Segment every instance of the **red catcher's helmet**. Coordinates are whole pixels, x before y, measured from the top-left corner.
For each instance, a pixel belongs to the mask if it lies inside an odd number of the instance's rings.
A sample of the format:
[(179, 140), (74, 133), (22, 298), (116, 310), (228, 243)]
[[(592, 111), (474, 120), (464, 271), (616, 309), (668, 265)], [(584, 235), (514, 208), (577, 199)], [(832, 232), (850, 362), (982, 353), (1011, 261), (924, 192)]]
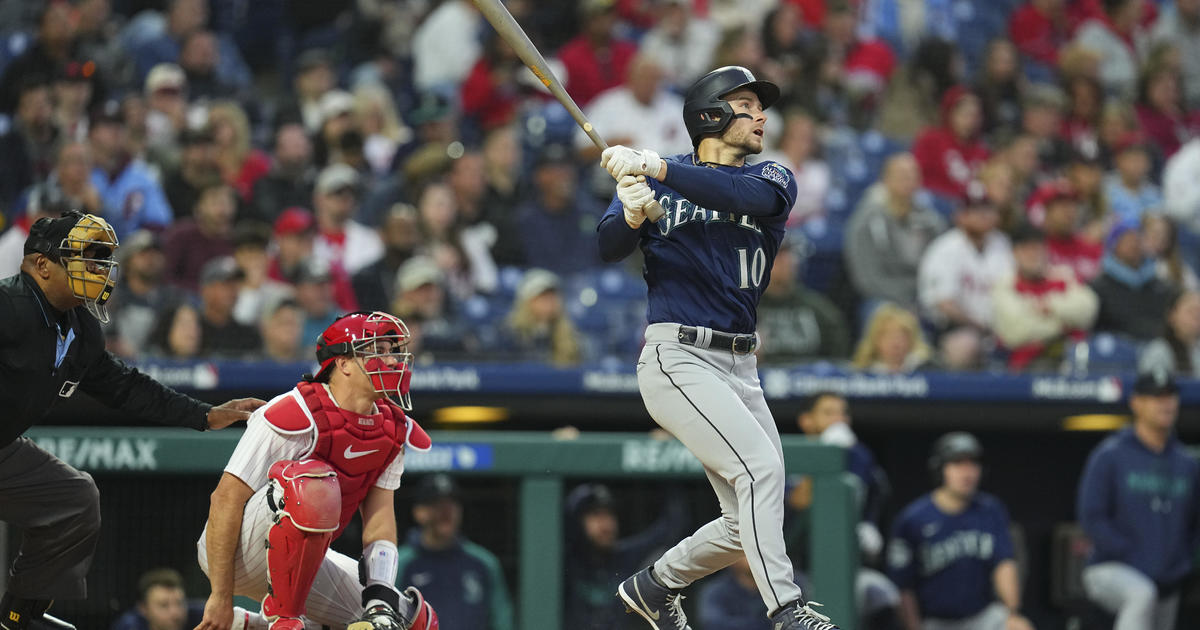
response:
[(413, 355), (405, 350), (412, 337), (406, 325), (396, 316), (380, 311), (371, 312), (361, 311), (348, 314), (339, 318), (324, 331), (318, 341), (316, 355), (321, 367), (314, 380), (325, 381), (336, 357), (344, 356), (362, 359), (361, 367), (370, 379), (376, 392), (382, 394), (406, 411), (412, 409), (409, 387)]

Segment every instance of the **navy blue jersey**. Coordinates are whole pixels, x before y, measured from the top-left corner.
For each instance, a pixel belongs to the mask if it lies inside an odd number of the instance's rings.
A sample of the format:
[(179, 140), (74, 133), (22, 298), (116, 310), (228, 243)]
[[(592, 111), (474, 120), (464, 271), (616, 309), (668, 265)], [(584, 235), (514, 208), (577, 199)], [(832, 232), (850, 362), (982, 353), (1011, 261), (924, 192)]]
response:
[(976, 614), (994, 601), (993, 571), (1000, 562), (1013, 557), (1007, 510), (999, 500), (985, 493), (978, 493), (963, 513), (950, 516), (938, 508), (928, 493), (906, 507), (894, 522), (888, 553), (889, 575), (899, 588), (914, 590), (922, 617), (945, 619), (960, 619)]
[(622, 204), (615, 196), (599, 225), (602, 255), (606, 261), (618, 260), (631, 253), (634, 242), (641, 246), (645, 262), (643, 272), (648, 288), (648, 322), (703, 326), (724, 332), (747, 333), (755, 331), (758, 302), (769, 281), (772, 264), (784, 235), (786, 219), (798, 193), (792, 172), (778, 163), (769, 161), (740, 167), (695, 165), (693, 153), (664, 158), (668, 164), (664, 183), (647, 178), (666, 214), (656, 225), (647, 221), (635, 232), (624, 222)]

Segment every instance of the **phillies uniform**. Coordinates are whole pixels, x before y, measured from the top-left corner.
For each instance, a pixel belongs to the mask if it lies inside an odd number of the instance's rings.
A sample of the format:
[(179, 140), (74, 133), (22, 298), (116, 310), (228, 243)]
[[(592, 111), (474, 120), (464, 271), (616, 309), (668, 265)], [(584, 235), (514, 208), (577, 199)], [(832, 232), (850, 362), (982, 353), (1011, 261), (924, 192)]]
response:
[[(246, 430), (224, 470), (257, 490), (246, 503), (234, 566), (234, 593), (260, 600), (268, 594), (267, 540), (275, 512), (270, 503), (268, 472), (274, 463), (284, 460), (318, 460), (335, 469), (342, 496), (342, 510), (334, 539), (342, 533), (372, 486), (394, 491), (400, 484), (405, 448), (427, 450), (432, 444), (427, 434), (397, 406), (384, 399), (377, 400), (374, 414), (360, 415), (338, 407), (326, 384), (303, 382), (290, 391), (275, 398), (252, 414)], [(340, 628), (355, 620), (362, 608), (358, 560), (328, 549), (306, 601), (309, 622)], [(200, 566), (208, 574), (207, 527), (197, 543)]]

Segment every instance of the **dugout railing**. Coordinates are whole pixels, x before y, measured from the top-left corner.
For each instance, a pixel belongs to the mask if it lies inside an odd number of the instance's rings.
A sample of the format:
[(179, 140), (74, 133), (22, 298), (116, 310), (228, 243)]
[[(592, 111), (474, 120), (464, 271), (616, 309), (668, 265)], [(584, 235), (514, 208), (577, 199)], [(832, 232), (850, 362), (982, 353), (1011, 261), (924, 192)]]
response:
[[(431, 451), (406, 455), (406, 473), (443, 471), (451, 474), (517, 478), (518, 563), (516, 593), (518, 627), (524, 630), (544, 630), (562, 627), (562, 580), (546, 577), (563, 575), (563, 488), (566, 479), (611, 478), (641, 480), (695, 479), (704, 473), (700, 464), (678, 441), (655, 439), (645, 434), (615, 433), (585, 434), (561, 441), (546, 433), (516, 432), (432, 432), (435, 445)], [(96, 475), (218, 475), (242, 432), (235, 430), (196, 434), (174, 429), (144, 428), (38, 427), (26, 435), (70, 464)], [(814, 485), (809, 556), (813, 590), (808, 596), (825, 604), (825, 610), (846, 630), (856, 630), (853, 590), (857, 564), (856, 509), (853, 485), (845, 472), (845, 454), (840, 448), (813, 443), (799, 436), (782, 437), (788, 473), (811, 475)]]

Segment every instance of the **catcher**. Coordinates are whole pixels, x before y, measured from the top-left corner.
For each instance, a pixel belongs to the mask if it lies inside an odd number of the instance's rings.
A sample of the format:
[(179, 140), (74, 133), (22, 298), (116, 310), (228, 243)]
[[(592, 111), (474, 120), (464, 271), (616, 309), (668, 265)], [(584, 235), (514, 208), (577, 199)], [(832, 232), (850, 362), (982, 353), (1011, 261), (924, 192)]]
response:
[[(383, 312), (355, 312), (339, 318), (318, 339), (319, 371), (253, 413), (211, 499), (209, 518), (197, 545), (199, 562), (211, 582), (211, 592), (198, 630), (258, 629), (295, 630), (325, 626), (355, 630), (429, 630), (437, 628), (437, 616), (414, 586), (400, 592), (393, 586), (398, 569), (397, 536), (393, 491), (400, 485), (405, 448), (428, 450), (431, 438), (403, 411), (412, 408), (408, 391), (412, 355), (405, 350), (411, 335), (401, 319)], [(358, 562), (329, 548), (357, 511), (361, 511), (363, 555)], [(262, 613), (250, 613), (233, 607), (234, 594), (262, 600)]]

